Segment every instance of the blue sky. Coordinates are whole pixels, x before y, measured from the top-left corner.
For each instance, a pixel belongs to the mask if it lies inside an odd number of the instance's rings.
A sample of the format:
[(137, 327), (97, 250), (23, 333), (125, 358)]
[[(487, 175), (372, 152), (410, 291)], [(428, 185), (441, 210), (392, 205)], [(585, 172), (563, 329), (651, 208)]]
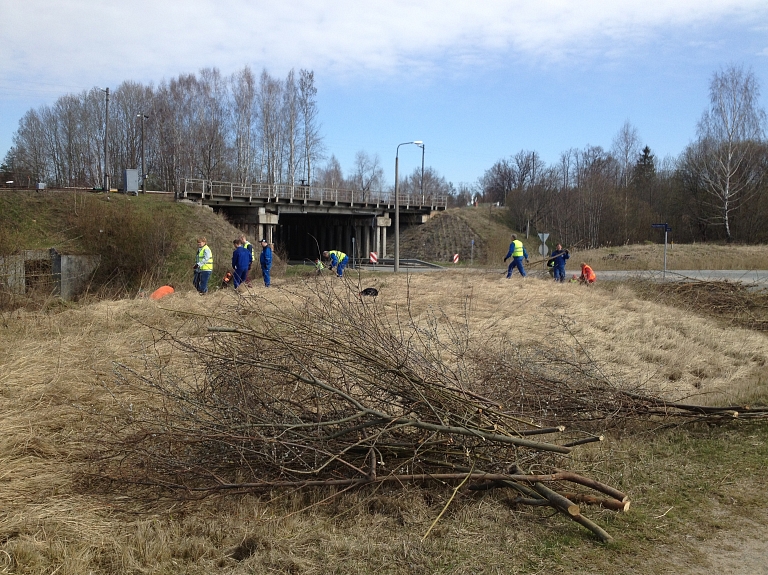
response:
[[(768, 0), (521, 0), (493, 1), (436, 0), (375, 2), (363, 0), (152, 0), (0, 0), (0, 160), (9, 151), (20, 117), (31, 108), (53, 103), (59, 96), (96, 87), (114, 89), (125, 79), (150, 84), (215, 65), (226, 76), (248, 65), (258, 74), (262, 69), (281, 79), (291, 68), (315, 70), (321, 129), (328, 155), (335, 154), (347, 174), (358, 150), (379, 156), (388, 181), (393, 181), (396, 145), (413, 140), (425, 141), (425, 163), (454, 184), (473, 183), (498, 160), (524, 150), (536, 150), (548, 164), (556, 161), (562, 151), (593, 145), (608, 148), (626, 120), (659, 158), (677, 156), (696, 135), (696, 125), (708, 103), (708, 86), (713, 73), (732, 63), (753, 70), (762, 88), (761, 106), (768, 110)], [(421, 150), (413, 146), (400, 147), (400, 173), (409, 173), (421, 165)]]

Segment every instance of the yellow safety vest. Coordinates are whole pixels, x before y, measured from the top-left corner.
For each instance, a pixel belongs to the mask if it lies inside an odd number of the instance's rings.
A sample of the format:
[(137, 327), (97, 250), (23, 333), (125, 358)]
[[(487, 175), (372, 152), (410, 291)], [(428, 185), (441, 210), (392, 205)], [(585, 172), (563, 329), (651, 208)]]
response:
[(512, 257), (523, 257), (524, 255), (523, 242), (519, 240), (513, 240), (514, 249), (512, 255)]
[(249, 253), (250, 255), (251, 262), (253, 262), (254, 258), (253, 249), (248, 247), (253, 245), (252, 244), (246, 240), (243, 246)]
[(348, 256), (343, 252), (335, 250), (333, 250), (329, 252), (330, 257), (331, 256), (335, 255), (338, 263), (340, 263)]
[(198, 249), (197, 256), (197, 262), (200, 271), (213, 271), (213, 258), (212, 253), (210, 249), (207, 245), (205, 245)]

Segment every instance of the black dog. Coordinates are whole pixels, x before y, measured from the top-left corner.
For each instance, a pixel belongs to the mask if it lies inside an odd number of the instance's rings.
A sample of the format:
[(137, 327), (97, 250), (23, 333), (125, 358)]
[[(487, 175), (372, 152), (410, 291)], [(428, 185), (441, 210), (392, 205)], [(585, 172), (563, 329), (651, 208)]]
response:
[(378, 290), (372, 287), (370, 287), (362, 290), (359, 294), (361, 296), (366, 296), (375, 297), (379, 294)]

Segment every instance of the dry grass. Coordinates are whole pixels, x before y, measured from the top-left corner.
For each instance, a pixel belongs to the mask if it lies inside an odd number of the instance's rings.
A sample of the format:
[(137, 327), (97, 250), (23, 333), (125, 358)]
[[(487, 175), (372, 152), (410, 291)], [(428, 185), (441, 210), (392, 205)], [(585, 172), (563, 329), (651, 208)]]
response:
[[(686, 244), (668, 244), (667, 249), (667, 270), (768, 270), (768, 248), (763, 245)], [(602, 248), (593, 250), (571, 250), (571, 262), (587, 261), (596, 270), (663, 270), (664, 260), (663, 239), (661, 244), (642, 244)]]
[[(760, 522), (751, 493), (765, 491), (765, 475), (742, 469), (765, 461), (768, 432), (764, 426), (745, 433), (702, 430), (695, 444), (685, 435), (659, 437), (652, 442), (614, 440), (585, 450), (570, 463), (630, 491), (634, 506), (627, 516), (600, 516), (620, 542), (612, 551), (597, 547), (579, 527), (537, 510), (511, 510), (500, 495), (460, 496), (426, 540), (420, 540), (449, 497), (451, 490), (388, 489), (339, 497), (329, 492), (273, 492), (268, 497), (238, 496), (183, 504), (134, 498), (130, 491), (95, 490), (81, 475), (92, 420), (81, 409), (102, 409), (106, 383), (115, 383), (114, 362), (141, 368), (147, 355), (184, 370), (184, 357), (158, 338), (152, 326), (182, 336), (205, 338), (208, 320), (241, 309), (240, 297), (229, 291), (201, 297), (192, 292), (176, 294), (159, 302), (136, 300), (104, 301), (55, 313), (7, 312), (0, 317), (0, 453), (0, 573), (366, 573), (443, 572), (447, 573), (612, 572), (664, 573), (667, 565), (706, 566), (706, 558), (684, 536), (694, 528), (697, 540), (716, 528), (717, 521), (692, 503), (739, 501), (727, 517), (735, 521), (743, 513)], [(713, 404), (766, 401), (768, 341), (764, 333), (726, 326), (722, 322), (661, 303), (639, 299), (628, 287), (609, 290), (518, 278), (508, 281), (491, 272), (478, 274), (368, 275), (363, 286), (377, 286), (382, 313), (392, 316), (407, 312), (419, 321), (428, 322), (444, 313), (450, 318), (464, 317), (474, 340), (503, 337), (521, 345), (587, 352), (608, 380), (619, 386), (642, 387), (679, 399)], [(256, 292), (279, 308), (290, 303), (283, 279), (273, 288)], [(665, 565), (642, 558), (660, 543), (679, 549)], [(561, 562), (566, 553), (583, 561), (584, 568)], [(714, 462), (725, 454), (731, 459), (722, 468)], [(736, 476), (741, 482), (736, 490), (727, 490)], [(670, 486), (661, 473), (677, 478)], [(678, 510), (660, 517), (670, 505)], [(347, 289), (339, 281), (333, 289)]]
[[(471, 240), (475, 240), (474, 266), (501, 267), (510, 242), (510, 234), (514, 232), (524, 243), (530, 255), (532, 269), (543, 271), (545, 259), (537, 253), (541, 241), (534, 232), (527, 239), (523, 230), (510, 230), (506, 210), (485, 205), (478, 208), (461, 208), (439, 213), (425, 225), (404, 229), (401, 240), (401, 257), (414, 257), (445, 264), (455, 252), (460, 254), (460, 265), (465, 266), (470, 264)], [(695, 244), (676, 244), (671, 237), (667, 249), (667, 270), (768, 270), (768, 248), (764, 245), (746, 245), (705, 243)], [(660, 232), (658, 242), (587, 249), (566, 245), (572, 255), (567, 269), (576, 270), (580, 261), (587, 261), (597, 271), (626, 270), (662, 270), (664, 263), (664, 237)], [(548, 249), (554, 249), (555, 238), (548, 238)]]

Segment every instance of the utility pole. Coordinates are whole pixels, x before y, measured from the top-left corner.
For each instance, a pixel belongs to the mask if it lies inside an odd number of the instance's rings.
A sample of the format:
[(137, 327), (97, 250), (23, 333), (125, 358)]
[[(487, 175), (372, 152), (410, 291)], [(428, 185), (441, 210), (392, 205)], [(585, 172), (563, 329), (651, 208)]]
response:
[(421, 202), (423, 206), (425, 200), (424, 195), (424, 160), (425, 148), (425, 144), (422, 143), (419, 147), (421, 147), (422, 151), (422, 155), (421, 178), (421, 186), (420, 184), (421, 192)]
[(108, 142), (109, 120), (109, 88), (106, 88), (105, 115), (104, 149), (104, 180), (103, 185), (105, 193), (109, 195), (110, 187), (108, 169)]
[(150, 117), (143, 113), (138, 115), (141, 119), (141, 161), (142, 183), (142, 193), (146, 195), (146, 182), (147, 176), (145, 166), (145, 135), (144, 128), (145, 120)]

